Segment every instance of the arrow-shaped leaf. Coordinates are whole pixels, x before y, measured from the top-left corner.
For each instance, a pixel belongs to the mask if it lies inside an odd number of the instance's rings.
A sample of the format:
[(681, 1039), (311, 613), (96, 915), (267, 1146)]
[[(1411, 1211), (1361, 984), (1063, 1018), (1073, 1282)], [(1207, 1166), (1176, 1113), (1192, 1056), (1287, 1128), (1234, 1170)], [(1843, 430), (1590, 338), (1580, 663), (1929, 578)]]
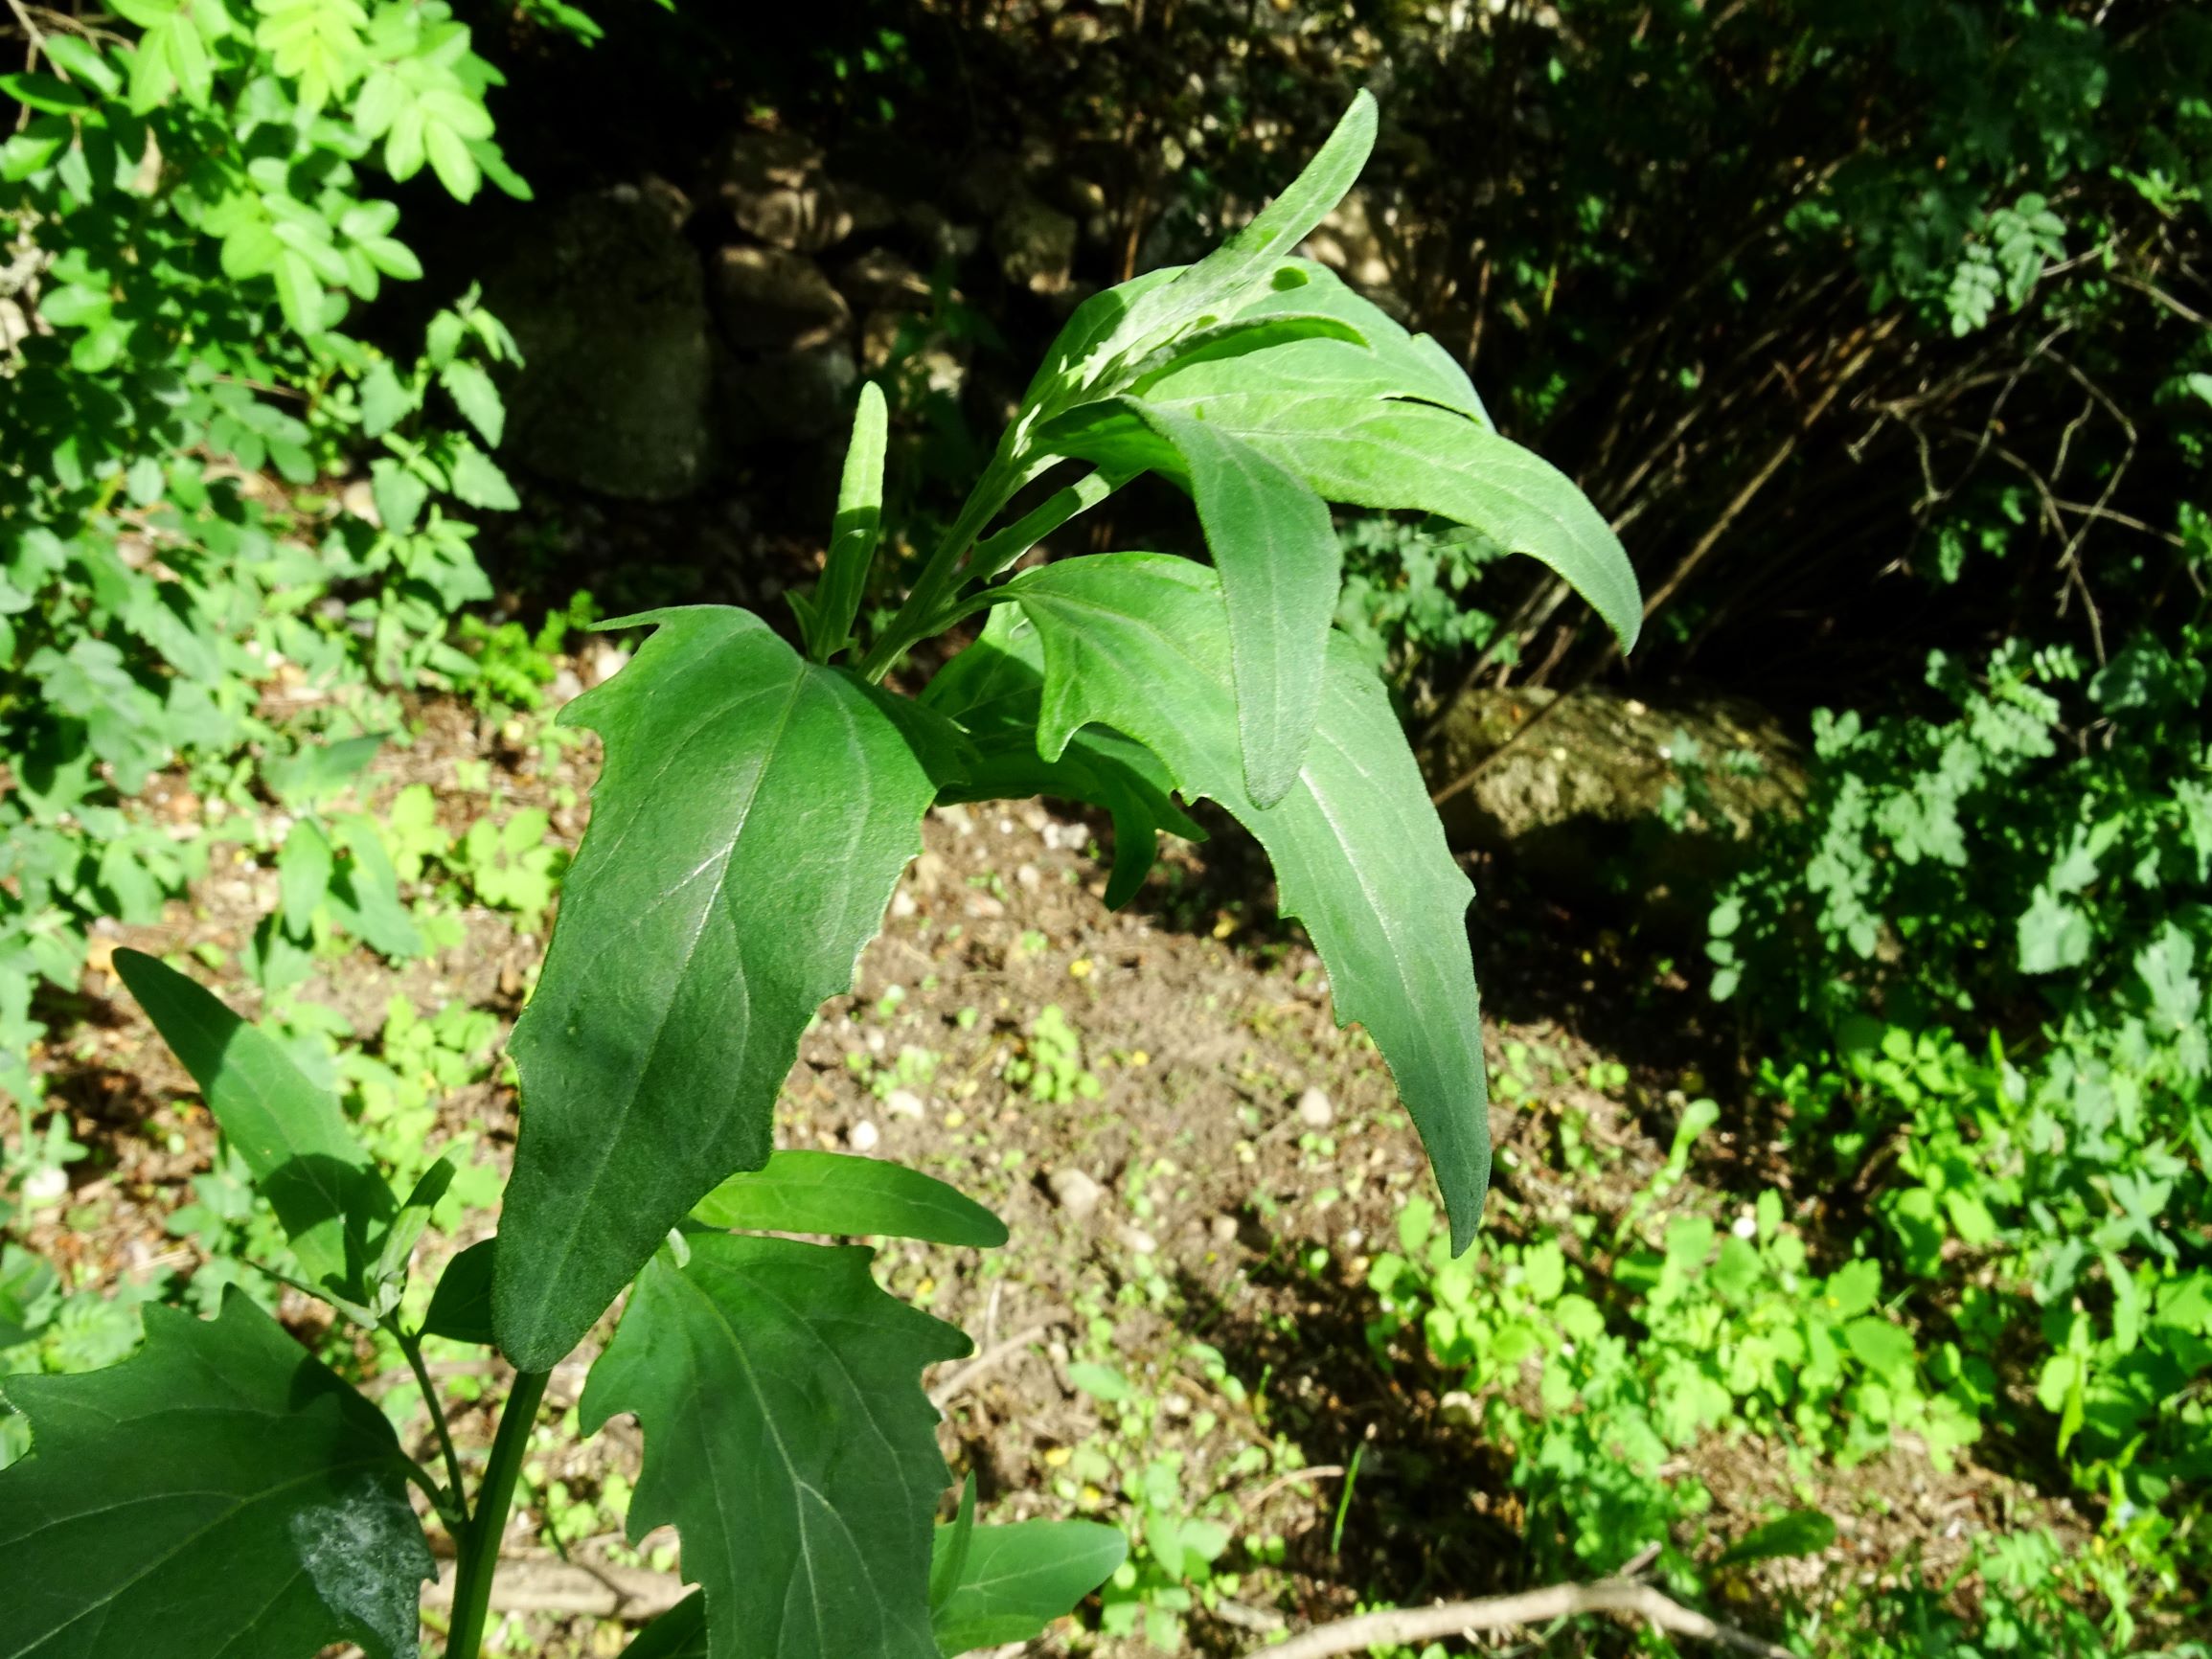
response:
[(672, 1521), (681, 1535), (684, 1577), (702, 1585), (711, 1659), (938, 1659), (928, 1606), (930, 1520), (949, 1477), (935, 1440), (937, 1414), (920, 1386), (923, 1367), (969, 1351), (961, 1333), (879, 1290), (870, 1275), (871, 1251), (759, 1237), (693, 1233), (682, 1268), (664, 1251), (642, 1274), (611, 1344), (591, 1372), (581, 1409), (587, 1432), (620, 1411), (638, 1415), (647, 1455), (628, 1520), (633, 1538)]
[(493, 1300), (500, 1348), (522, 1369), (546, 1369), (564, 1356), (691, 1207), (729, 1174), (766, 1162), (772, 1104), (819, 1003), (850, 986), (857, 954), (878, 929), (901, 868), (920, 851), (920, 824), (935, 786), (915, 748), (918, 710), (887, 714), (884, 698), (844, 672), (805, 662), (757, 618), (737, 609), (702, 607), (654, 614), (657, 629), (620, 675), (563, 708), (560, 720), (599, 731), (607, 750), (589, 830), (569, 875), (543, 975), (511, 1042), (525, 1100), (520, 1141), (503, 1213)]
[(1216, 798), (1262, 841), (1278, 874), (1283, 913), (1304, 920), (1328, 968), (1339, 1019), (1362, 1021), (1381, 1051), (1428, 1151), (1449, 1213), (1455, 1250), (1470, 1242), (1487, 1184), (1490, 1151), (1479, 1021), (1464, 916), (1472, 889), (1450, 856), (1425, 788), (1381, 686), (1349, 640), (1333, 636), (1316, 735), (1295, 784), (1273, 808), (1260, 807), (1243, 788), (1227, 652), (1228, 621), (1217, 576), (1202, 566), (1160, 555), (1122, 554), (1065, 561), (1018, 576), (1007, 586), (1042, 635), (1045, 676), (1038, 748), (1050, 758), (1093, 721), (1134, 737), (1161, 759), (1184, 794)]

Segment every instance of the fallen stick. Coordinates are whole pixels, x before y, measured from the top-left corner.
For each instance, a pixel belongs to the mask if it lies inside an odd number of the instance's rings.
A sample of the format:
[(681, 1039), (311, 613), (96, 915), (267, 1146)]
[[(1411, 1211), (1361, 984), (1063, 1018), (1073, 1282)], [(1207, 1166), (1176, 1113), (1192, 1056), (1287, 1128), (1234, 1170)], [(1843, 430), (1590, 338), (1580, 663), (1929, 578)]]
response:
[(991, 1371), (1045, 1336), (1057, 1326), (1065, 1322), (1067, 1315), (1060, 1314), (1030, 1327), (989, 1348), (928, 1391), (930, 1402), (941, 1411)]
[(1582, 1613), (1611, 1613), (1638, 1619), (1667, 1633), (1700, 1639), (1765, 1659), (1796, 1659), (1790, 1651), (1683, 1606), (1646, 1584), (1618, 1577), (1588, 1583), (1565, 1583), (1522, 1593), (1430, 1606), (1365, 1614), (1319, 1626), (1282, 1644), (1252, 1649), (1252, 1659), (1322, 1659), (1393, 1644), (1411, 1644), (1476, 1631), (1542, 1624)]

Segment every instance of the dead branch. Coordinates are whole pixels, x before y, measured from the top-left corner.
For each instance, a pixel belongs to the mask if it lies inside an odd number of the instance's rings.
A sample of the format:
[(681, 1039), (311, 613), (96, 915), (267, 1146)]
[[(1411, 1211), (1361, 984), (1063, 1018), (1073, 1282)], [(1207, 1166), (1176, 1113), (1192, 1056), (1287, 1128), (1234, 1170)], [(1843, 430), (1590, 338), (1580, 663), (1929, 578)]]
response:
[(1281, 1645), (1252, 1650), (1256, 1659), (1321, 1659), (1394, 1644), (1412, 1644), (1479, 1631), (1546, 1624), (1578, 1614), (1608, 1613), (1641, 1622), (1670, 1634), (1695, 1638), (1765, 1659), (1794, 1659), (1788, 1650), (1683, 1606), (1648, 1585), (1620, 1577), (1585, 1583), (1565, 1583), (1522, 1593), (1417, 1608), (1365, 1614), (1313, 1628)]

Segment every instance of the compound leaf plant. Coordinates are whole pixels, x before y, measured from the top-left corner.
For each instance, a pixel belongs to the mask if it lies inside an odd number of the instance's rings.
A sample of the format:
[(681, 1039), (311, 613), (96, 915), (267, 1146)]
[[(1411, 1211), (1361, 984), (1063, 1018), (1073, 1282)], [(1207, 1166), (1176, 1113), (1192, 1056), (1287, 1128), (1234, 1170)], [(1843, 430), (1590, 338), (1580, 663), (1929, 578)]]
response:
[[(1197, 833), (1174, 800), (1213, 799), (1259, 838), (1326, 965), (1341, 1019), (1362, 1021), (1387, 1061), (1435, 1167), (1455, 1251), (1472, 1238), (1491, 1158), (1478, 1017), (1464, 916), (1469, 898), (1380, 681), (1331, 625), (1341, 570), (1328, 502), (1444, 516), (1551, 565), (1630, 644), (1638, 593), (1618, 541), (1568, 480), (1495, 432), (1460, 366), (1292, 251), (1352, 184), (1372, 147), (1377, 110), (1365, 94), (1285, 194), (1207, 259), (1098, 293), (1071, 316), (967, 503), (872, 646), (859, 651), (854, 625), (879, 540), (884, 403), (864, 389), (822, 580), (796, 603), (804, 654), (753, 614), (701, 606), (626, 620), (653, 629), (628, 666), (560, 716), (602, 735), (606, 760), (538, 985), (513, 1035), (522, 1123), (497, 1239), (454, 1257), (419, 1329), (400, 1320), (400, 1293), (445, 1164), (405, 1196), (388, 1190), (331, 1095), (217, 1000), (152, 958), (119, 950), (116, 967), (194, 1078), (291, 1238), (303, 1289), (394, 1335), (418, 1368), (424, 1333), (493, 1345), (517, 1374), (472, 1492), (428, 1386), (442, 1466), (413, 1463), (382, 1417), (236, 1293), (212, 1324), (158, 1313), (140, 1353), (104, 1373), (7, 1381), (33, 1451), (0, 1477), (0, 1659), (158, 1651), (171, 1659), (300, 1659), (342, 1640), (379, 1659), (418, 1650), (414, 1606), (432, 1561), (405, 1488), (422, 1491), (458, 1553), (447, 1654), (475, 1659), (513, 1493), (548, 1375), (628, 1293), (581, 1400), (584, 1427), (634, 1413), (645, 1441), (631, 1529), (674, 1524), (693, 1595), (635, 1639), (638, 1659), (925, 1659), (1032, 1635), (1094, 1589), (1122, 1559), (1119, 1534), (1089, 1522), (976, 1523), (971, 1489), (939, 1524), (948, 1483), (923, 1369), (969, 1351), (963, 1334), (879, 1288), (867, 1248), (789, 1238), (899, 1236), (975, 1247), (1004, 1242), (996, 1217), (931, 1177), (863, 1158), (773, 1149), (773, 1108), (808, 1021), (849, 984), (935, 803), (1052, 793), (1107, 810), (1116, 828), (1111, 898), (1126, 900), (1152, 862), (1158, 832)], [(1129, 551), (1015, 568), (1045, 535), (1147, 470), (1192, 495), (1212, 563)], [(912, 646), (984, 614), (980, 634), (914, 698), (883, 685)]]

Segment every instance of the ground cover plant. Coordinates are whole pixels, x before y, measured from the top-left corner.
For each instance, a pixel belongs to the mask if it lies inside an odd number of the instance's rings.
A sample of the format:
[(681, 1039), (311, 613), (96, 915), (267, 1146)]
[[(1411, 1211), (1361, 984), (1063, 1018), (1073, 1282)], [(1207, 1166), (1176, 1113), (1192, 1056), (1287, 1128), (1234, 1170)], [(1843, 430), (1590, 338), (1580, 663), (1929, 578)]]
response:
[[(6, 1652), (304, 1653), (350, 1640), (376, 1657), (416, 1650), (418, 1596), (432, 1560), (406, 1489), (422, 1492), (459, 1554), (447, 1652), (479, 1652), (500, 1542), (548, 1375), (627, 1293), (580, 1405), (583, 1429), (634, 1413), (648, 1448), (627, 1524), (675, 1523), (695, 1595), (645, 1630), (632, 1654), (940, 1654), (1021, 1638), (1066, 1610), (1122, 1561), (1120, 1537), (1081, 1521), (977, 1525), (971, 1488), (939, 1525), (947, 1478), (920, 1373), (967, 1339), (877, 1285), (868, 1250), (782, 1235), (889, 1236), (988, 1248), (1006, 1237), (990, 1213), (921, 1172), (877, 1161), (773, 1148), (777, 1097), (807, 1026), (878, 928), (930, 804), (1056, 795), (1093, 803), (1115, 824), (1110, 899), (1132, 895), (1166, 831), (1196, 830), (1173, 797), (1215, 801), (1258, 838), (1328, 972), (1337, 1017), (1366, 1026), (1430, 1154), (1454, 1252), (1472, 1240), (1490, 1173), (1488, 1108), (1461, 875), (1369, 657), (1332, 628), (1342, 566), (1327, 503), (1438, 515), (1549, 564), (1631, 645), (1639, 599), (1619, 544), (1567, 479), (1492, 430), (1462, 370), (1292, 250), (1353, 184), (1373, 142), (1375, 106), (1363, 94), (1305, 173), (1214, 255), (1106, 290), (1073, 313), (955, 521), (865, 654), (852, 633), (882, 527), (883, 400), (863, 390), (827, 563), (811, 595), (794, 596), (805, 655), (747, 611), (703, 606), (624, 620), (652, 629), (627, 667), (561, 714), (603, 738), (606, 760), (541, 975), (510, 1046), (524, 1108), (498, 1236), (453, 1258), (418, 1326), (399, 1318), (410, 1261), (457, 1170), (441, 1157), (403, 1193), (388, 1184), (339, 1105), (272, 1037), (155, 957), (118, 950), (115, 967), (192, 1076), (283, 1228), (269, 1271), (397, 1343), (420, 1375), (424, 1334), (495, 1347), (516, 1371), (487, 1464), (472, 1489), (442, 1421), (439, 1467), (408, 1460), (382, 1416), (235, 1290), (213, 1321), (149, 1308), (145, 1349), (104, 1372), (9, 1380), (31, 1450), (0, 1475), (0, 1541), (21, 1588), (0, 1616)], [(1128, 552), (1014, 570), (1042, 537), (1146, 471), (1170, 478), (1193, 499), (1213, 563)], [(981, 636), (912, 698), (883, 685), (910, 648), (983, 613)]]

